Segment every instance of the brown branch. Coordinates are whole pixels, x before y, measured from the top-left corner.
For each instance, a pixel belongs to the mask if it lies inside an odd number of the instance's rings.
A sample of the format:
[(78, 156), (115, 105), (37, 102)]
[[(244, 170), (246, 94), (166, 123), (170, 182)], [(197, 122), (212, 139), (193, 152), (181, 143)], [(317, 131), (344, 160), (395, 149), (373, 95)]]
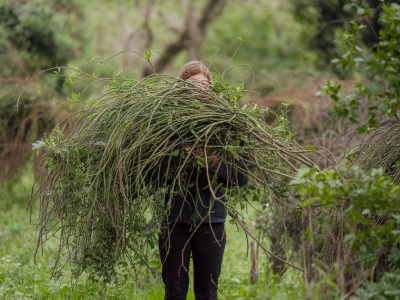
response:
[(239, 219), (234, 219), (243, 229), (244, 231), (248, 233), (259, 246), (267, 253), (271, 256), (289, 266), (302, 272), (303, 272), (303, 270), (284, 260), (275, 255), (271, 252), (269, 251), (254, 237)]
[(302, 43), (297, 47), (301, 47), (307, 44), (312, 40), (316, 38), (325, 28), (332, 24), (337, 23), (342, 23), (352, 21), (355, 19), (338, 19), (336, 20), (332, 20), (327, 22), (318, 29), (316, 33), (315, 33), (310, 37)]
[(224, 6), (225, 6), (226, 2), (226, 0), (210, 0), (207, 4), (203, 9), (202, 14), (198, 23), (198, 27), (204, 30), (206, 30), (207, 27), (209, 23), (210, 23), (216, 18), (222, 14)]
[[(154, 67), (157, 72), (161, 72), (168, 64), (172, 59), (175, 56), (185, 48), (186, 41), (188, 40), (188, 32), (186, 29), (185, 31), (179, 38), (179, 39), (174, 42), (169, 44), (165, 50), (163, 52), (161, 56), (158, 60), (154, 65)], [(147, 70), (146, 69), (145, 74), (145, 75), (149, 75)]]
[(146, 33), (147, 39), (145, 48), (148, 49), (150, 48), (152, 44), (154, 39), (154, 35), (153, 31), (150, 26), (150, 20), (153, 6), (156, 4), (157, 0), (149, 0), (147, 4), (144, 8), (142, 8), (138, 0), (136, 0), (135, 3), (137, 8), (142, 12), (143, 16), (143, 27)]
[(219, 285), (216, 285), (212, 278), (212, 273), (210, 273), (211, 281), (216, 287), (220, 293), (224, 296), (225, 296), (225, 295), (218, 286)]
[[(157, 72), (161, 72), (177, 54), (184, 50), (189, 48), (193, 43), (191, 43), (195, 40), (196, 47), (201, 47), (201, 46), (206, 34), (208, 26), (214, 19), (221, 15), (226, 4), (226, 0), (209, 0), (202, 10), (199, 18), (196, 18), (193, 14), (193, 7), (191, 3), (189, 3), (188, 11), (186, 15), (186, 24), (185, 28), (174, 42), (170, 43), (162, 53), (161, 57), (154, 63), (154, 67)], [(145, 69), (145, 75), (151, 74), (151, 70)], [(197, 52), (200, 53), (201, 49)]]
[(359, 287), (363, 285), (368, 278), (368, 274), (366, 275), (354, 286), (352, 290), (350, 290), (348, 294), (346, 296), (346, 300), (350, 299), (353, 294), (357, 291)]
[(370, 21), (367, 15), (364, 16), (370, 27), (375, 36), (379, 43), (379, 38)]
[(25, 80), (18, 78), (0, 78), (0, 82), (11, 83), (18, 83), (25, 84), (26, 82)]
[(177, 20), (173, 19), (175, 20), (171, 20), (170, 18), (165, 18), (163, 12), (159, 12), (159, 17), (163, 19), (166, 26), (175, 33), (179, 35), (181, 35), (183, 34), (185, 30), (185, 26), (181, 26), (177, 23), (173, 22)]

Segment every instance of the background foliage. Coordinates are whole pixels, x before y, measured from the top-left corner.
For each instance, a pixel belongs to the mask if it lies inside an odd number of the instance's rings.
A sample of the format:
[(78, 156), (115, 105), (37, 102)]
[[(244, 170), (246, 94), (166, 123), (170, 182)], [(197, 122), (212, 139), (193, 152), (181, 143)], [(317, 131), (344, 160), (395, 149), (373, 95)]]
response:
[[(260, 104), (287, 113), (296, 141), (304, 145), (330, 148), (320, 151), (332, 164), (319, 155), (314, 158), (324, 173), (317, 173), (312, 169), (299, 171), (297, 182), (299, 190), (281, 207), (286, 223), (285, 228), (268, 206), (255, 207), (261, 211), (245, 217), (255, 232), (275, 253), (311, 266), (302, 281), (297, 273), (283, 268), (275, 260), (260, 255), (260, 283), (249, 287), (247, 276), (250, 262), (245, 260), (246, 240), (232, 228), (228, 232), (232, 238), (225, 257), (221, 286), (228, 299), (249, 296), (295, 299), (302, 297), (356, 298), (363, 299), (399, 299), (398, 227), (398, 187), (389, 177), (393, 168), (398, 168), (397, 133), (391, 135), (391, 142), (377, 142), (378, 138), (398, 126), (397, 110), (399, 102), (399, 8), (397, 1), (357, 0), (299, 0), (283, 1), (261, 0), (203, 0), (199, 1), (175, 0), (100, 0), (95, 3), (81, 0), (3, 0), (0, 4), (0, 186), (1, 228), (0, 235), (0, 296), (6, 299), (59, 297), (86, 298), (110, 297), (143, 298), (150, 285), (153, 299), (159, 299), (163, 289), (160, 280), (144, 270), (137, 279), (128, 270), (120, 273), (124, 283), (121, 290), (111, 284), (106, 292), (100, 285), (81, 281), (77, 290), (70, 290), (67, 277), (51, 283), (47, 281), (54, 250), (49, 244), (38, 268), (33, 264), (31, 255), (36, 243), (25, 209), (35, 168), (31, 167), (37, 158), (31, 154), (31, 143), (39, 139), (66, 116), (82, 108), (82, 104), (65, 102), (68, 94), (82, 92), (82, 85), (68, 86), (62, 78), (39, 75), (21, 97), (18, 112), (14, 107), (20, 92), (35, 73), (46, 68), (67, 65), (89, 70), (95, 62), (85, 65), (95, 57), (105, 59), (123, 50), (135, 50), (142, 54), (146, 49), (158, 50), (152, 60), (158, 72), (177, 76), (181, 65), (192, 59), (212, 59), (217, 51), (214, 63), (221, 70), (239, 45), (238, 36), (244, 41), (230, 65), (249, 64), (255, 75), (255, 90), (260, 94)], [(122, 53), (108, 62), (136, 79), (150, 73), (146, 63), (133, 53)], [(337, 161), (348, 167), (359, 157), (359, 149), (372, 149), (381, 156), (372, 160), (374, 167), (364, 158), (361, 168), (343, 169), (338, 173), (330, 169)], [(253, 74), (243, 66), (229, 72), (227, 78), (232, 85), (244, 82), (246, 87), (252, 87)], [(100, 77), (109, 77), (116, 74), (100, 65), (93, 71)], [(245, 94), (242, 103), (256, 102), (255, 98)], [(355, 147), (343, 161), (346, 153), (360, 142), (367, 148)], [(257, 201), (257, 192), (252, 191), (246, 196)], [(266, 116), (269, 124), (277, 124), (275, 117)], [(148, 259), (158, 267), (155, 254)], [(73, 118), (66, 128), (67, 133), (74, 122)], [(355, 266), (362, 271), (354, 275)], [(96, 92), (94, 87), (87, 94)]]

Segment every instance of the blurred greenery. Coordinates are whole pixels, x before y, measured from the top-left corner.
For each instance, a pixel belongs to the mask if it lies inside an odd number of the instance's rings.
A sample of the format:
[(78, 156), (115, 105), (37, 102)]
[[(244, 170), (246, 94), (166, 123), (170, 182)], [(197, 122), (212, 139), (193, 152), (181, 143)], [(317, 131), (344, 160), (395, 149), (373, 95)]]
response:
[(30, 76), (46, 68), (65, 65), (78, 56), (83, 42), (82, 35), (80, 29), (82, 18), (80, 10), (74, 2), (61, 0), (55, 1), (50, 5), (47, 1), (39, 0), (24, 1), (20, 0), (4, 0), (0, 5), (0, 60), (3, 66), (9, 67), (2, 69), (2, 76), (17, 77), (20, 73)]
[[(361, 168), (354, 166), (348, 170), (344, 168), (338, 172), (332, 169), (320, 173), (314, 168), (305, 168), (299, 170), (297, 179), (292, 182), (298, 195), (302, 200), (304, 205), (311, 207), (316, 203), (325, 210), (316, 221), (320, 224), (317, 231), (313, 233), (316, 247), (323, 249), (320, 253), (321, 261), (314, 266), (322, 275), (319, 281), (315, 282), (309, 292), (314, 297), (332, 297), (337, 300), (344, 294), (345, 288), (352, 282), (359, 282), (360, 290), (345, 290), (349, 298), (355, 291), (361, 299), (398, 299), (399, 292), (398, 287), (400, 280), (400, 270), (399, 249), (395, 245), (399, 244), (400, 208), (400, 187), (393, 182), (393, 178), (385, 177), (383, 169), (373, 169), (367, 175)], [(343, 242), (338, 245), (329, 242), (329, 238), (339, 234), (343, 235)], [(326, 268), (332, 256), (338, 256), (330, 268)]]
[[(352, 28), (351, 21), (365, 21), (366, 10), (371, 7), (374, 8), (379, 8), (382, 1), (376, 0), (307, 0), (299, 1), (293, 0), (295, 18), (301, 25), (302, 30), (300, 38), (305, 45), (308, 51), (312, 51), (317, 54), (318, 59), (313, 61), (317, 68), (336, 70), (328, 64), (340, 52), (340, 48), (336, 40), (339, 34)], [(369, 25), (367, 29), (361, 37), (360, 41), (365, 48), (371, 49), (376, 40), (375, 32), (380, 31), (381, 25), (378, 21), (379, 14), (375, 13), (370, 16)]]
[[(364, 73), (364, 77), (370, 81), (369, 83), (358, 82), (354, 83), (355, 91), (351, 93), (343, 93), (341, 84), (331, 84), (328, 80), (328, 83), (324, 90), (336, 102), (335, 109), (336, 114), (340, 117), (348, 118), (354, 124), (366, 123), (357, 130), (361, 133), (370, 132), (381, 125), (376, 118), (381, 115), (394, 117), (399, 120), (397, 114), (400, 101), (400, 77), (399, 73), (400, 67), (400, 62), (398, 58), (400, 34), (400, 4), (394, 4), (390, 6), (382, 5), (383, 11), (379, 20), (382, 28), (377, 34), (378, 41), (374, 43), (372, 52), (366, 53), (363, 51), (362, 46), (357, 43), (356, 37), (366, 30), (367, 26), (363, 24), (353, 23), (351, 32), (346, 31), (339, 35), (338, 41), (342, 43), (345, 53), (338, 58), (332, 60), (339, 69), (348, 72), (354, 70), (359, 70)], [(362, 101), (367, 102), (368, 114), (367, 119), (360, 119), (360, 112)], [(370, 8), (365, 13), (372, 13), (374, 9)]]
[[(276, 108), (283, 102), (287, 103), (295, 99), (290, 114), (299, 132), (308, 125), (307, 135), (314, 136), (322, 131), (322, 138), (312, 140), (325, 146), (343, 134), (348, 127), (342, 127), (339, 117), (351, 116), (358, 123), (366, 114), (371, 126), (376, 126), (375, 116), (387, 113), (393, 115), (398, 107), (398, 38), (399, 30), (397, 0), (294, 0), (286, 1), (264, 0), (169, 0), (99, 0), (95, 2), (79, 0), (1, 0), (0, 5), (0, 257), (0, 298), (8, 299), (51, 298), (97, 298), (160, 299), (163, 294), (163, 286), (158, 275), (154, 276), (144, 269), (135, 277), (132, 270), (120, 270), (121, 285), (113, 284), (107, 288), (81, 280), (75, 290), (70, 290), (68, 277), (49, 282), (49, 268), (53, 263), (57, 241), (47, 244), (37, 266), (33, 262), (33, 252), (36, 246), (36, 236), (29, 224), (29, 212), (25, 211), (35, 170), (25, 166), (33, 164), (30, 142), (37, 140), (68, 115), (82, 108), (81, 104), (70, 104), (65, 101), (69, 92), (81, 93), (83, 85), (67, 86), (61, 77), (50, 77), (46, 72), (36, 77), (21, 97), (18, 112), (15, 107), (19, 94), (34, 75), (44, 69), (62, 66), (76, 66), (89, 70), (88, 64), (95, 56), (104, 59), (125, 50), (133, 50), (143, 54), (147, 49), (158, 51), (152, 59), (158, 72), (177, 76), (182, 65), (192, 59), (212, 59), (221, 73), (236, 50), (241, 46), (229, 65), (248, 64), (255, 74), (255, 91), (259, 93), (263, 104)], [(271, 262), (260, 252), (260, 282), (253, 286), (248, 285), (249, 261), (245, 259), (246, 250), (244, 234), (229, 226), (227, 251), (225, 256), (220, 286), (228, 299), (253, 298), (268, 299), (300, 299), (306, 293), (298, 273), (287, 271), (282, 280), (269, 274)], [(131, 52), (123, 52), (108, 62), (134, 78), (141, 78), (146, 72), (147, 63)], [(359, 295), (376, 295), (396, 284), (397, 275), (390, 279), (390, 274), (382, 278), (382, 285), (371, 283)], [(226, 78), (233, 83), (244, 81), (247, 87), (251, 86), (253, 74), (245, 67), (231, 69)], [(341, 98), (338, 105), (340, 116), (336, 115), (328, 99), (314, 96), (328, 78), (332, 81), (324, 89), (335, 100)], [(101, 77), (113, 76), (113, 72), (99, 64), (94, 71)], [(340, 93), (340, 87), (344, 90), (350, 79), (357, 79), (356, 89)], [(156, 253), (151, 261), (153, 268), (160, 268)], [(382, 2), (392, 9), (388, 12), (382, 9)], [(371, 81), (376, 81), (380, 88), (374, 90)], [(386, 36), (389, 32), (391, 43), (385, 45)], [(362, 106), (364, 99), (371, 100), (369, 106)], [(255, 101), (251, 96), (245, 94), (246, 101)], [(335, 275), (327, 274), (325, 284)], [(363, 58), (366, 65), (360, 64), (359, 58)], [(247, 220), (255, 219), (250, 212)], [(60, 71), (67, 77), (70, 71)], [(90, 87), (89, 94), (98, 88)]]

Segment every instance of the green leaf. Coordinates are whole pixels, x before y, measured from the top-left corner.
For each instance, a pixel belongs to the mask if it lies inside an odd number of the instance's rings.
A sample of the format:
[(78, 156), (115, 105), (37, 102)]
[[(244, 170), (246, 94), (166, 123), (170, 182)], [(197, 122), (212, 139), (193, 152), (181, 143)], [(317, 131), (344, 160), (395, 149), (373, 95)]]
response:
[(260, 198), (258, 194), (254, 194), (252, 200), (256, 202), (260, 201)]
[(70, 287), (66, 285), (65, 285), (61, 288), (61, 292), (64, 294), (66, 294), (70, 292)]
[(71, 92), (69, 96), (68, 98), (67, 96), (67, 101), (73, 103), (78, 103), (83, 102), (85, 101), (81, 101), (80, 98), (81, 93), (74, 94), (76, 93), (72, 92)]
[(54, 71), (54, 74), (48, 74), (52, 77), (60, 76), (60, 74), (56, 71)]
[(175, 156), (176, 156), (180, 153), (180, 149), (176, 149), (178, 150), (173, 151), (172, 155)]
[(339, 99), (339, 97), (338, 96), (333, 94), (334, 95), (330, 95), (330, 99), (331, 97), (334, 101), (338, 101)]
[(360, 7), (358, 7), (357, 10), (357, 14), (362, 15), (364, 15), (366, 11), (364, 8)]
[(294, 100), (293, 100), (289, 103), (283, 103), (281, 104), (288, 107), (291, 106), (293, 104)]
[(390, 66), (386, 68), (385, 67), (385, 71), (388, 73), (397, 73), (397, 70)]
[(377, 107), (381, 112), (382, 114), (386, 114), (388, 109), (388, 105), (386, 103), (382, 102), (380, 103), (379, 103)]
[(349, 119), (350, 122), (357, 124), (359, 123), (355, 118), (351, 117)]
[(370, 118), (372, 119), (368, 120), (368, 123), (372, 126), (376, 127), (379, 126), (380, 123), (374, 118)]
[(98, 56), (94, 57), (86, 64), (90, 64), (93, 60), (98, 59), (100, 59), (100, 57)]
[(374, 9), (373, 8), (369, 8), (364, 12), (367, 14), (368, 14), (374, 11)]
[(123, 71), (122, 67), (119, 67), (118, 71), (115, 71), (114, 76), (115, 77), (116, 77), (123, 72)]
[(59, 135), (60, 135), (63, 139), (64, 135), (60, 129), (58, 126), (56, 130)]
[(311, 146), (306, 146), (308, 147), (302, 147), (306, 150), (316, 150), (316, 148)]
[(148, 61), (154, 54), (155, 53), (161, 54), (160, 53), (160, 52), (154, 50), (146, 49), (146, 52), (145, 50), (144, 55), (147, 59)]
[(358, 129), (358, 133), (369, 133), (373, 130), (371, 129), (366, 125), (364, 125)]
[(367, 27), (367, 26), (363, 24), (358, 27), (358, 31), (363, 32)]
[(353, 99), (350, 103), (349, 105), (351, 106), (358, 107), (360, 104), (357, 100)]
[(372, 113), (369, 117), (368, 122), (369, 125), (374, 126), (378, 126), (379, 124), (379, 123), (375, 118), (375, 114)]
[(289, 197), (289, 192), (287, 191), (283, 192), (279, 195), (286, 198)]
[(384, 13), (390, 14), (391, 10), (389, 7), (384, 4), (382, 7), (382, 9), (386, 12)]

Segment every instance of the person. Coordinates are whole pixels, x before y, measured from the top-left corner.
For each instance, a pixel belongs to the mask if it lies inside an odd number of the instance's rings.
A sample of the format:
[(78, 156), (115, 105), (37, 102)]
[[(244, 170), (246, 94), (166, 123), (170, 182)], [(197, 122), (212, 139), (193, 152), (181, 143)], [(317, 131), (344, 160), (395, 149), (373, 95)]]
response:
[[(221, 202), (215, 201), (211, 211), (210, 217), (205, 218), (209, 211), (211, 195), (208, 185), (206, 169), (201, 168), (198, 175), (193, 175), (198, 184), (189, 187), (185, 197), (178, 194), (174, 196), (169, 212), (166, 228), (161, 233), (159, 237), (159, 251), (162, 264), (162, 278), (165, 285), (165, 299), (186, 299), (189, 286), (189, 266), (191, 255), (193, 260), (194, 282), (194, 292), (196, 300), (212, 300), (217, 299), (218, 285), (226, 242), (225, 221), (227, 214), (225, 207)], [(183, 66), (180, 72), (180, 78), (184, 80), (193, 80), (201, 88), (207, 88), (212, 82), (212, 75), (206, 66), (198, 61), (191, 61)], [(248, 180), (246, 176), (238, 171), (234, 172), (234, 166), (222, 162), (217, 175), (217, 181), (227, 188), (236, 185), (240, 187), (246, 184)], [(224, 201), (221, 189), (216, 191), (216, 197)], [(219, 161), (214, 153), (209, 160)], [(190, 147), (186, 147), (186, 151), (190, 151)], [(170, 197), (168, 192), (165, 199)]]

